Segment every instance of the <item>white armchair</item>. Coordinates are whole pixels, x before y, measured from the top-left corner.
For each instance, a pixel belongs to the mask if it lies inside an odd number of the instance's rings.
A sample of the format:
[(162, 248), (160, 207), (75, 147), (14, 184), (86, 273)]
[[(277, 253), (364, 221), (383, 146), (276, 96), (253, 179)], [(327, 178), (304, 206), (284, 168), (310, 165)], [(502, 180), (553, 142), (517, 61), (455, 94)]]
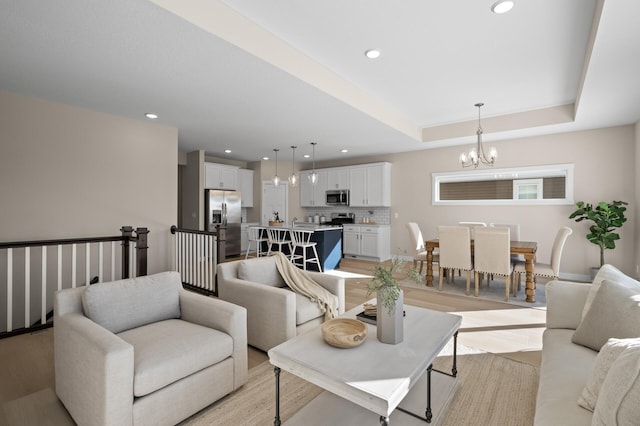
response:
[[(273, 347), (322, 324), (325, 316), (316, 303), (301, 295), (293, 292), (286, 285), (276, 266), (275, 260), (271, 257), (256, 258), (222, 263), (217, 266), (218, 278), (218, 296), (222, 299), (247, 308), (247, 338), (249, 344), (266, 352)], [(337, 297), (340, 315), (345, 312), (345, 279), (331, 275), (312, 271), (307, 271), (311, 278), (321, 286)]]
[(178, 272), (166, 272), (144, 277), (63, 290), (56, 294), (54, 304), (54, 338), (56, 393), (76, 423), (83, 425), (174, 425), (243, 385), (247, 379), (246, 309), (226, 302), (183, 290)]

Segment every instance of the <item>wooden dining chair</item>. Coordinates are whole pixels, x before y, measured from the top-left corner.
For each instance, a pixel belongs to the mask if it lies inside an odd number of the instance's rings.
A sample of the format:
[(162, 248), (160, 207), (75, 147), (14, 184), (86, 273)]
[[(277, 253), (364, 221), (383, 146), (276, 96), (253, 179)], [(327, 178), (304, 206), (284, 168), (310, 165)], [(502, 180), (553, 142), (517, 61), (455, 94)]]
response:
[[(567, 239), (573, 232), (571, 228), (565, 226), (558, 230), (551, 251), (550, 263), (542, 263), (534, 262), (534, 277), (541, 276), (556, 280), (559, 278), (560, 263), (564, 245)], [(521, 261), (516, 263), (514, 269), (517, 288), (518, 290), (520, 288), (521, 274), (526, 273), (525, 262)]]
[(475, 290), (475, 296), (479, 296), (480, 274), (486, 274), (489, 281), (490, 276), (505, 276), (505, 300), (508, 301), (512, 283), (511, 277), (513, 272), (513, 265), (511, 261), (510, 250), (510, 229), (506, 227), (475, 228), (474, 250)]
[[(410, 222), (406, 225), (409, 232), (412, 246), (411, 246), (414, 251), (413, 254), (413, 262), (414, 270), (417, 266), (417, 263), (420, 262), (419, 274), (422, 274), (423, 266), (427, 259), (427, 252), (424, 244), (424, 240), (423, 235), (417, 223), (413, 222)], [(437, 263), (439, 256), (436, 252), (433, 255), (433, 262)]]
[(467, 271), (467, 285), (466, 290), (467, 296), (470, 292), (470, 279), (473, 268), (473, 264), (471, 254), (471, 244), (470, 231), (469, 227), (463, 226), (438, 226), (439, 242), (439, 290), (442, 290), (443, 275), (445, 269), (452, 269), (450, 277), (453, 278), (453, 270)]

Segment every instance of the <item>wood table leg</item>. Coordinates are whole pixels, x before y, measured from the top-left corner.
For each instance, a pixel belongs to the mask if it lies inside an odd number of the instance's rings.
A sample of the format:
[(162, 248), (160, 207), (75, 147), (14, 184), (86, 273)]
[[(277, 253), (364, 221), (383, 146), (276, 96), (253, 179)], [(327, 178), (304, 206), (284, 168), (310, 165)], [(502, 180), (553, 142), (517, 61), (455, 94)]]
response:
[(433, 252), (434, 248), (427, 245), (426, 249), (427, 253), (426, 260), (427, 265), (426, 272), (426, 285), (430, 287), (433, 286)]
[(526, 282), (526, 286), (525, 290), (526, 294), (526, 302), (535, 303), (535, 288), (534, 271), (535, 253), (530, 254), (525, 254), (525, 260)]

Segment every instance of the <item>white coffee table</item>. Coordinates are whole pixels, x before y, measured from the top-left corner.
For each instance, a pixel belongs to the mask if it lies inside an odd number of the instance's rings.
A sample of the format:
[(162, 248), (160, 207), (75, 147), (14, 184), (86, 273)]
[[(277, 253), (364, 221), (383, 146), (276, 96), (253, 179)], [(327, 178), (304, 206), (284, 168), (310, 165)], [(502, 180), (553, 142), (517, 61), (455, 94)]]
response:
[[(345, 421), (344, 417), (349, 415), (362, 416), (362, 411), (377, 414), (381, 423), (385, 425), (389, 424), (391, 414), (397, 408), (413, 418), (409, 423), (419, 420), (428, 422), (432, 421), (432, 363), (452, 337), (454, 341), (453, 365), (451, 374), (440, 372), (448, 376), (447, 395), (433, 395), (445, 399), (438, 404), (443, 407), (452, 395), (456, 384), (456, 352), (457, 334), (462, 318), (456, 315), (405, 305), (404, 340), (398, 345), (383, 344), (377, 340), (375, 325), (368, 325), (368, 336), (364, 343), (355, 348), (345, 349), (335, 348), (325, 343), (322, 337), (320, 327), (305, 334), (296, 337), (269, 350), (268, 354), (276, 375), (276, 416), (273, 425), (280, 426), (279, 405), (279, 376), (281, 369), (291, 373), (328, 391), (331, 395), (322, 395), (316, 399), (323, 401), (326, 407), (315, 407), (315, 415), (334, 415)], [(364, 309), (361, 305), (345, 313), (344, 317), (353, 318)], [(421, 402), (425, 414), (419, 414), (415, 408), (415, 401)], [(327, 417), (323, 417), (319, 424), (331, 424)], [(355, 410), (345, 409), (344, 404), (351, 406), (355, 404)], [(309, 424), (312, 419), (306, 418), (304, 424)]]

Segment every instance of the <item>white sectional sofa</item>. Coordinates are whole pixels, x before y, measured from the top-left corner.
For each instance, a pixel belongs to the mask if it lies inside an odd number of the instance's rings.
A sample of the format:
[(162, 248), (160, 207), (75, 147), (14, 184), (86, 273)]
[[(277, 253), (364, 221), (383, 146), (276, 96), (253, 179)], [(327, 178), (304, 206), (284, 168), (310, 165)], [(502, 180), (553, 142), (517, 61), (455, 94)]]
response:
[[(640, 283), (627, 276), (611, 265), (605, 265), (600, 270), (592, 284), (586, 284), (558, 281), (549, 282), (546, 286), (547, 312), (547, 327), (543, 336), (542, 360), (534, 424), (538, 426), (607, 425), (625, 425), (640, 424), (640, 321)], [(581, 404), (585, 405), (585, 399), (590, 400), (595, 412), (582, 407), (578, 402), (582, 396)], [(607, 340), (612, 337), (625, 339), (621, 341)], [(620, 365), (624, 360), (622, 354), (627, 360), (627, 365)], [(617, 350), (621, 342), (626, 346)]]

